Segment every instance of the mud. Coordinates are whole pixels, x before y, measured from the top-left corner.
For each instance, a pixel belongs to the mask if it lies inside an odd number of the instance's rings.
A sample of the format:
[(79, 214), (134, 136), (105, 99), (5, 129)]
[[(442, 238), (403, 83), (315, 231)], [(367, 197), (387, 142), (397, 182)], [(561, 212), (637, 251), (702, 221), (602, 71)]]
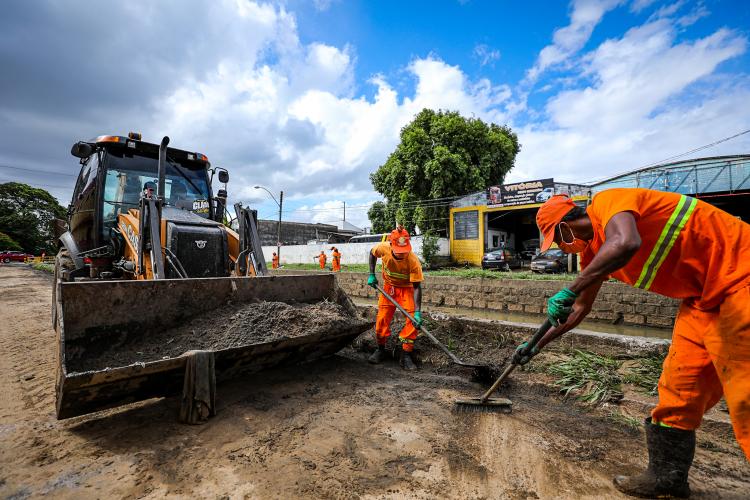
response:
[[(611, 421), (604, 412), (595, 412), (552, 395), (534, 381), (536, 374), (517, 371), (501, 394), (514, 400), (512, 415), (453, 413), (453, 400), (479, 393), (485, 386), (468, 382), (459, 372), (434, 374), (426, 361), (417, 373), (404, 373), (392, 361), (375, 367), (367, 364), (357, 349), (307, 365), (268, 372), (217, 386), (218, 415), (204, 426), (187, 426), (176, 423), (179, 402), (175, 399), (153, 400), (70, 420), (54, 420), (55, 339), (49, 324), (50, 282), (21, 267), (0, 267), (0, 452), (0, 498), (232, 498), (430, 499), (623, 498), (611, 484), (612, 474), (636, 472), (646, 461), (643, 432)], [(750, 488), (750, 468), (730, 436), (719, 439), (699, 431), (699, 445), (690, 477), (695, 499), (746, 498)]]
[(325, 301), (313, 304), (290, 304), (279, 302), (257, 302), (249, 304), (232, 305), (218, 311), (195, 317), (185, 323), (164, 331), (154, 332), (143, 332), (136, 335), (130, 335), (120, 343), (110, 343), (94, 356), (69, 360), (67, 369), (71, 372), (81, 372), (128, 365), (139, 362), (153, 361), (169, 357), (177, 357), (190, 350), (218, 350), (247, 345), (266, 343), (313, 334), (332, 332), (342, 329), (360, 320), (347, 315), (343, 307), (331, 302)]

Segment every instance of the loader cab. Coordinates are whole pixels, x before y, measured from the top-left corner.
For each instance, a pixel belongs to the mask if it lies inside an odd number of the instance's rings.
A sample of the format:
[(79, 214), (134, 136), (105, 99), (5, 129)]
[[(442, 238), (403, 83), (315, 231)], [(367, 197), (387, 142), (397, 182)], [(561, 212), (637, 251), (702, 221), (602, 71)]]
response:
[[(70, 153), (81, 158), (81, 169), (74, 191), (69, 211), (69, 228), (81, 251), (105, 245), (111, 238), (110, 230), (116, 226), (118, 215), (138, 206), (142, 193), (156, 185), (158, 174), (158, 146), (129, 137), (111, 136), (101, 136), (88, 142), (76, 143)], [(167, 161), (165, 185), (165, 205), (191, 212), (205, 219), (213, 219), (215, 210), (209, 176), (210, 164), (205, 155), (169, 148), (167, 152)]]

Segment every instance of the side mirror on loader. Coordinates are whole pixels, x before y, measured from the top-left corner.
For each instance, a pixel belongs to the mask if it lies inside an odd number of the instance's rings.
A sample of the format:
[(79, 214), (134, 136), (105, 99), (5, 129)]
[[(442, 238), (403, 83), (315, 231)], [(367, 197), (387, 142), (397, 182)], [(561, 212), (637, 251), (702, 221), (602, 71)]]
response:
[(220, 182), (225, 184), (229, 182), (229, 176), (228, 171), (224, 170), (220, 170), (218, 173), (218, 178)]
[(77, 142), (72, 146), (71, 150), (71, 154), (74, 156), (82, 159), (87, 158), (94, 152), (94, 148), (91, 144), (84, 142)]

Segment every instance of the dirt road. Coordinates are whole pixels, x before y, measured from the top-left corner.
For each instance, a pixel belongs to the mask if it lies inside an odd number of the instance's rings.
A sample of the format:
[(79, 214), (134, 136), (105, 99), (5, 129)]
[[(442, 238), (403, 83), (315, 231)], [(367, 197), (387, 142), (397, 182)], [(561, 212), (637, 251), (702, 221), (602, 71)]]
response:
[[(477, 393), (481, 388), (458, 377), (432, 375), (425, 369), (415, 375), (403, 373), (392, 365), (370, 367), (352, 353), (301, 367), (262, 374), (218, 387), (219, 414), (205, 426), (187, 426), (176, 423), (177, 402), (170, 399), (154, 400), (85, 417), (58, 422), (54, 416), (55, 337), (50, 327), (50, 279), (21, 266), (2, 266), (0, 274), (0, 498), (23, 498), (50, 495), (65, 498), (175, 497), (240, 498), (620, 498), (611, 485), (612, 473), (635, 471), (645, 459), (642, 433), (520, 384), (509, 395), (516, 403), (513, 415), (457, 414), (451, 412), (453, 398)], [(727, 441), (699, 449), (690, 479), (698, 498), (746, 498), (750, 491), (750, 469), (728, 436)]]

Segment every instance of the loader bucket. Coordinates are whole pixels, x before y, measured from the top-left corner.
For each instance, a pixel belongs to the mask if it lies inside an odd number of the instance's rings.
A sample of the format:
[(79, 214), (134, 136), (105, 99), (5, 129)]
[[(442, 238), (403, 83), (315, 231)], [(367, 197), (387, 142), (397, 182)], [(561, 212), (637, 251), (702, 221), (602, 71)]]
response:
[(64, 419), (150, 398), (178, 395), (182, 389), (186, 357), (180, 356), (93, 371), (72, 372), (70, 368), (74, 360), (96, 355), (104, 349), (127, 342), (129, 338), (167, 329), (192, 317), (216, 311), (230, 303), (239, 304), (269, 301), (292, 303), (313, 303), (327, 300), (341, 305), (352, 321), (338, 331), (318, 332), (310, 335), (223, 349), (214, 352), (216, 377), (219, 381), (276, 366), (301, 363), (334, 354), (371, 326), (370, 322), (356, 318), (356, 310), (352, 302), (339, 287), (334, 275), (304, 275), (249, 278), (215, 278), (138, 281), (99, 281), (59, 283), (57, 305), (59, 351), (57, 385), (57, 419)]

